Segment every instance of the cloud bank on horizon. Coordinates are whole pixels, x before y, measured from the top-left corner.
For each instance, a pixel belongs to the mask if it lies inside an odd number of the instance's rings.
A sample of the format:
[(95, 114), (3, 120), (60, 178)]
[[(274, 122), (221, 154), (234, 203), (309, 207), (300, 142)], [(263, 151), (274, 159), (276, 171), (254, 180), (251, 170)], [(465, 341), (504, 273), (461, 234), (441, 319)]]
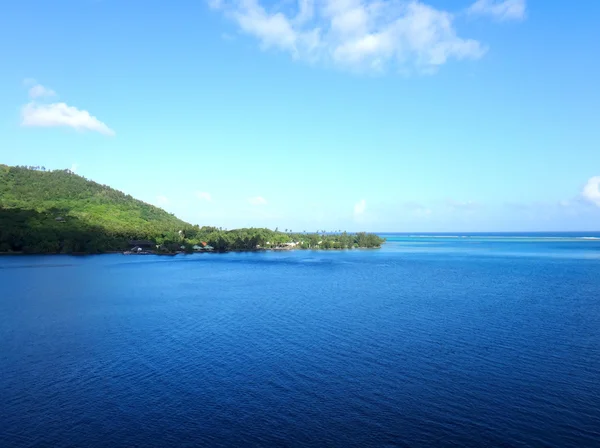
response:
[[(383, 72), (392, 67), (399, 72), (414, 72), (431, 73), (450, 60), (479, 59), (486, 53), (487, 47), (477, 40), (458, 36), (455, 24), (456, 14), (442, 10), (416, 0), (298, 0), (294, 8), (266, 7), (258, 0), (209, 0), (210, 7), (221, 12), (238, 26), (240, 32), (255, 37), (263, 50), (274, 49), (289, 53), (293, 58), (311, 63), (320, 62), (355, 71), (368, 72)], [(498, 21), (521, 20), (525, 18), (526, 5), (525, 0), (478, 0), (459, 14), (490, 17)]]
[(69, 127), (81, 131), (93, 131), (108, 136), (114, 136), (116, 132), (87, 111), (68, 105), (64, 102), (46, 103), (41, 103), (39, 99), (58, 96), (55, 91), (44, 86), (29, 78), (24, 81), (24, 85), (31, 85), (29, 92), (30, 101), (21, 108), (21, 125), (25, 127)]

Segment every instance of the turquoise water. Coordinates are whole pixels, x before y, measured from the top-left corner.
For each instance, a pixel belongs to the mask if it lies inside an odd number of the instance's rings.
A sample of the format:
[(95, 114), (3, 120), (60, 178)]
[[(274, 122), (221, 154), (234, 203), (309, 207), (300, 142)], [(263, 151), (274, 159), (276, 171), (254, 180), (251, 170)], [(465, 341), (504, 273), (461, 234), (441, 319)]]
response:
[(381, 250), (208, 254), (169, 257), (112, 255), (83, 257), (60, 256), (0, 257), (0, 446), (159, 446), (453, 446), (600, 447), (600, 239), (600, 234), (581, 234), (427, 235), (387, 234), (388, 242)]
[(478, 233), (474, 234), (458, 233), (451, 234), (429, 233), (392, 233), (382, 234), (388, 242), (386, 251), (413, 253), (422, 252), (430, 255), (443, 252), (451, 256), (470, 255), (486, 257), (508, 256), (521, 257), (545, 257), (597, 259), (600, 255), (600, 232), (568, 232), (560, 233), (540, 232), (538, 233)]

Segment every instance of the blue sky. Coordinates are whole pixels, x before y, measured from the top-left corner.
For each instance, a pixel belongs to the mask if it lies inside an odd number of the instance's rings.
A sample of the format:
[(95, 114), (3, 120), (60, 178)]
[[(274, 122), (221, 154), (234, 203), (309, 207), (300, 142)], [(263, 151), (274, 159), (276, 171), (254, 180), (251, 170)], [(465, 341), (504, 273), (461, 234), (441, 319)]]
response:
[(175, 1), (59, 0), (53, 2), (24, 0), (3, 4), (0, 14), (0, 163), (76, 169), (78, 174), (124, 191), (200, 225), (277, 227), (298, 230), (332, 229), (396, 231), (600, 230), (600, 27), (600, 1), (579, 2), (507, 0), (423, 1), (311, 0), (271, 2), (248, 0)]

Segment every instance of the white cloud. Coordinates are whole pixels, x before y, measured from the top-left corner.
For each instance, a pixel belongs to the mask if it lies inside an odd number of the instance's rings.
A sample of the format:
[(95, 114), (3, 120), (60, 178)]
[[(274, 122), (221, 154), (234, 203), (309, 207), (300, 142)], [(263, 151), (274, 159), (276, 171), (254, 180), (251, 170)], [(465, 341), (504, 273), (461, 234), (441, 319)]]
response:
[(295, 23), (300, 25), (310, 20), (314, 17), (314, 13), (315, 1), (313, 0), (298, 0), (298, 13), (294, 19)]
[(354, 205), (354, 213), (356, 216), (364, 214), (367, 204), (366, 205), (366, 200), (362, 199)]
[(502, 1), (496, 0), (478, 0), (468, 8), (467, 13), (474, 15), (488, 16), (500, 21), (519, 20), (523, 20), (526, 15), (526, 0), (506, 0)]
[(267, 204), (267, 200), (264, 198), (260, 196), (255, 196), (257, 197), (252, 197), (248, 199), (248, 202), (252, 205), (257, 206), (261, 205), (265, 205)]
[(169, 202), (168, 198), (166, 196), (162, 195), (158, 195), (156, 198), (156, 202), (159, 206), (163, 206), (168, 204)]
[(212, 199), (211, 195), (207, 192), (203, 192), (197, 191), (195, 194), (198, 199), (205, 201), (211, 201)]
[(596, 176), (589, 179), (583, 189), (581, 194), (584, 199), (589, 202), (599, 207), (600, 207), (600, 176)]
[(431, 215), (432, 214), (432, 210), (429, 208), (420, 208), (422, 209), (417, 209), (413, 211), (414, 215), (420, 217), (426, 217)]
[(472, 201), (457, 201), (450, 199), (446, 201), (447, 206), (451, 208), (451, 209), (460, 210), (472, 211), (481, 208), (482, 206), (480, 203)]
[(73, 173), (76, 173), (78, 168), (78, 164), (77, 163), (73, 163), (70, 169)]
[(22, 107), (22, 125), (28, 127), (53, 127), (64, 126), (73, 128), (79, 130), (85, 130), (94, 131), (109, 136), (114, 136), (115, 132), (102, 122), (85, 110), (81, 110), (63, 103), (42, 104), (35, 102), (31, 102)]
[(34, 99), (44, 97), (52, 97), (57, 95), (55, 91), (51, 89), (47, 88), (40, 84), (34, 84), (29, 90), (29, 94), (30, 98)]
[(223, 1), (221, 0), (208, 0), (208, 4), (211, 9), (220, 9), (223, 5)]
[(289, 53), (293, 58), (311, 62), (331, 63), (352, 70), (380, 72), (392, 67), (398, 71), (414, 69), (423, 72), (431, 72), (451, 59), (477, 59), (487, 51), (478, 41), (459, 37), (454, 26), (454, 16), (450, 13), (427, 5), (418, 1), (393, 0), (386, 2), (379, 0), (298, 0), (293, 10), (268, 10), (256, 0), (210, 0), (211, 8), (223, 11), (225, 15), (237, 24), (241, 31), (258, 39), (262, 49), (274, 48)]
[(432, 210), (425, 205), (414, 201), (410, 201), (402, 204), (402, 207), (408, 211), (412, 215), (418, 217), (426, 217), (432, 214)]

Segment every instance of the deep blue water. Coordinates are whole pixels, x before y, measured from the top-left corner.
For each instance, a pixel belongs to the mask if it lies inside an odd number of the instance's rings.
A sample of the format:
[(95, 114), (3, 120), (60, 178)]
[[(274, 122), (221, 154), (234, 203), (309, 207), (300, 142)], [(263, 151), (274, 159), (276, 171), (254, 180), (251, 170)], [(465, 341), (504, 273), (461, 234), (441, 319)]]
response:
[(382, 250), (309, 252), (206, 254), (170, 257), (109, 255), (85, 257), (56, 256), (0, 257), (0, 447), (200, 446), (313, 446), (352, 447), (439, 446), (600, 447), (600, 240), (580, 239), (600, 234), (577, 235), (475, 235), (431, 236), (388, 235), (389, 241)]

